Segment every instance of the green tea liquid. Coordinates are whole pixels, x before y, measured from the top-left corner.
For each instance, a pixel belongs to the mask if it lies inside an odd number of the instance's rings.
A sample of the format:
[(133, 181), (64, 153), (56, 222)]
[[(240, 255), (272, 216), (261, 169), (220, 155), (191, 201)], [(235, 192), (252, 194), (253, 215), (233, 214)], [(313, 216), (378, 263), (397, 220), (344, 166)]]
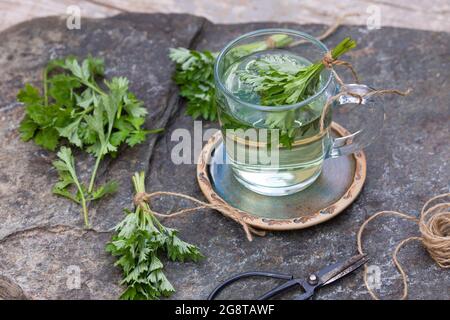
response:
[[(284, 195), (294, 193), (307, 187), (320, 175), (322, 163), (329, 146), (328, 133), (320, 133), (320, 117), (327, 98), (323, 95), (309, 104), (299, 108), (285, 111), (260, 111), (230, 99), (218, 104), (219, 118), (225, 143), (228, 160), (231, 164), (236, 178), (248, 188), (258, 193), (272, 195)], [(259, 105), (260, 97), (258, 93), (254, 91), (252, 86), (241, 80), (240, 73), (244, 70), (254, 72), (252, 66), (257, 60), (263, 58), (281, 64), (283, 68), (293, 68), (310, 64), (308, 60), (289, 52), (281, 50), (274, 50), (254, 54), (237, 61), (229, 66), (224, 76), (224, 83), (228, 90), (242, 101)], [(259, 156), (262, 149), (270, 147), (253, 136), (244, 135), (240, 132), (232, 134), (226, 129), (251, 129), (258, 131), (262, 129), (279, 129), (281, 142), (283, 142), (283, 134), (289, 136), (291, 148), (278, 145), (278, 160), (275, 165), (266, 163), (267, 159), (262, 160)], [(328, 127), (331, 118), (329, 113), (325, 118), (325, 127)], [(288, 122), (289, 131), (284, 130)]]

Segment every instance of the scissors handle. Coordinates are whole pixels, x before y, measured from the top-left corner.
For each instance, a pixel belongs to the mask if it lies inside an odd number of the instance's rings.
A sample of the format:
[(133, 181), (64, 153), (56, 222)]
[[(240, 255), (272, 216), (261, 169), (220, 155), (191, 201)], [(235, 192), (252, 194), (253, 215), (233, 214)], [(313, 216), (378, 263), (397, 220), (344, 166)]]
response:
[(303, 293), (295, 297), (294, 300), (306, 300), (312, 297), (314, 293), (314, 290), (308, 290)]
[[(291, 275), (284, 274), (271, 272), (265, 272), (256, 271), (252, 272), (246, 272), (237, 274), (224, 281), (224, 282), (216, 287), (210, 294), (207, 299), (208, 300), (213, 300), (224, 288), (241, 279), (255, 276), (259, 276), (272, 278), (286, 280), (292, 280), (294, 277)], [(289, 283), (290, 281), (286, 282)]]
[(297, 286), (301, 287), (304, 291), (301, 295), (295, 297), (295, 300), (305, 300), (311, 297), (314, 293), (315, 286), (311, 286), (304, 281), (302, 280), (296, 279), (292, 279), (274, 288), (258, 298), (258, 300), (264, 300), (269, 299), (293, 287)]

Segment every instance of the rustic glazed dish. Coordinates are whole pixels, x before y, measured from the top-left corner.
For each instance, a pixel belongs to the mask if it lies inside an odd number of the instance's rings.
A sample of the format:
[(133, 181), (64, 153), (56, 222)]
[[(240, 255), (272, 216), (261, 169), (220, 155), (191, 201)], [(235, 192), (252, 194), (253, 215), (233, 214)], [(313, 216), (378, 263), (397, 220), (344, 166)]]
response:
[[(276, 198), (255, 193), (245, 188), (236, 181), (228, 164), (223, 164), (222, 158), (224, 154), (221, 132), (218, 132), (210, 139), (201, 152), (197, 169), (197, 178), (202, 191), (210, 203), (222, 205), (221, 213), (230, 217), (237, 212), (245, 223), (256, 228), (266, 230), (289, 230), (306, 228), (327, 221), (340, 213), (354, 201), (362, 189), (366, 176), (366, 161), (364, 152), (359, 151), (351, 155), (325, 161), (323, 172), (316, 182), (308, 188), (296, 194)], [(348, 135), (348, 131), (337, 123), (333, 122), (331, 127), (333, 134), (338, 137)]]

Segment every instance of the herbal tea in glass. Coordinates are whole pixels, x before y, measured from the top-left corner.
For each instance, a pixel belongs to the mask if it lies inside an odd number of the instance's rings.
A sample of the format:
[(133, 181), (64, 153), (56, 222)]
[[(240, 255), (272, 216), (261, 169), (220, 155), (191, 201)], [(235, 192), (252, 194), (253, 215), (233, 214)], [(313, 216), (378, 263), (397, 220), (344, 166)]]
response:
[[(364, 145), (367, 138), (367, 130), (349, 147), (349, 136), (338, 141), (331, 138), (329, 130), (332, 116), (331, 107), (323, 112), (327, 100), (337, 92), (337, 86), (324, 58), (335, 59), (355, 46), (355, 42), (347, 37), (330, 52), (321, 42), (306, 34), (289, 30), (271, 29), (258, 31), (239, 37), (224, 48), (216, 60), (215, 66), (216, 98), (219, 118), (228, 162), (232, 167), (236, 179), (246, 187), (260, 194), (277, 196), (286, 195), (302, 190), (312, 184), (321, 173), (323, 162), (326, 158), (352, 152)], [(363, 85), (354, 85), (354, 90), (366, 92), (369, 88)], [(354, 103), (350, 97), (342, 103)], [(369, 133), (373, 135), (375, 128), (370, 128)]]

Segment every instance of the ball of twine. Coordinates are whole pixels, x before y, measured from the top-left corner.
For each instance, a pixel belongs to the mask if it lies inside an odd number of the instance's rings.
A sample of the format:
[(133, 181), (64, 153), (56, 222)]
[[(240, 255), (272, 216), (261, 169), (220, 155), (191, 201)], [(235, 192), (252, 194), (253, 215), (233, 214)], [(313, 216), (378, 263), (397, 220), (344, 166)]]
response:
[[(423, 243), (430, 255), (441, 268), (450, 268), (450, 194), (446, 194), (440, 195), (431, 199), (424, 205), (419, 222), (419, 227), (421, 234)], [(444, 202), (434, 204), (437, 200), (447, 200)]]
[[(403, 293), (401, 299), (406, 299), (408, 295), (408, 291), (407, 276), (398, 259), (398, 254), (401, 248), (409, 242), (417, 240), (422, 242), (424, 246), (434, 261), (442, 268), (450, 268), (450, 193), (446, 193), (434, 197), (428, 200), (422, 208), (419, 219), (410, 215), (395, 211), (385, 211), (377, 212), (366, 220), (361, 226), (357, 235), (358, 252), (363, 254), (362, 241), (362, 235), (364, 230), (368, 223), (379, 216), (386, 215), (397, 216), (417, 223), (419, 227), (420, 236), (410, 237), (403, 240), (396, 246), (393, 255), (393, 262), (400, 273), (403, 281)], [(379, 300), (378, 296), (373, 290), (369, 284), (368, 277), (368, 266), (365, 266), (364, 277), (364, 281), (368, 291), (372, 298)]]

